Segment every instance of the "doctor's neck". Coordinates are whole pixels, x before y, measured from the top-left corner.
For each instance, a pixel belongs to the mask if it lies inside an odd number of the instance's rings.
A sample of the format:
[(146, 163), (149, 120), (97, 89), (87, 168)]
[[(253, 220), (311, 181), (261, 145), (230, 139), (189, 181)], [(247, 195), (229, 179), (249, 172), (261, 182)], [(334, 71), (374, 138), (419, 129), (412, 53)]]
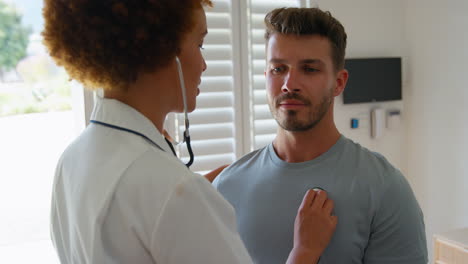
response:
[(177, 76), (174, 71), (174, 67), (167, 67), (152, 73), (140, 74), (137, 80), (128, 86), (127, 90), (123, 91), (114, 91), (104, 90), (104, 97), (110, 99), (115, 99), (130, 106), (138, 111), (151, 121), (153, 123), (160, 133), (163, 133), (163, 126), (167, 114), (176, 110), (177, 106), (177, 100), (181, 100), (175, 95), (174, 91), (178, 91), (178, 87)]

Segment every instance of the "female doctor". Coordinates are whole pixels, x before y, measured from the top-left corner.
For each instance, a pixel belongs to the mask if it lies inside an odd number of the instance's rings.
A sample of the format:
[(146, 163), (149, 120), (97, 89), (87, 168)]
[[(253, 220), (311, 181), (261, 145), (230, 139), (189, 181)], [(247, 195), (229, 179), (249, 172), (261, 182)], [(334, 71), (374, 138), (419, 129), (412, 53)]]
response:
[[(45, 19), (44, 42), (56, 63), (64, 67), (71, 78), (80, 81), (86, 88), (104, 88), (104, 98), (98, 100), (91, 117), (91, 123), (79, 137), (64, 151), (57, 165), (53, 191), (51, 219), (51, 234), (61, 263), (196, 263), (248, 263), (252, 262), (236, 230), (235, 211), (210, 184), (206, 178), (193, 174), (174, 154), (170, 145), (163, 136), (163, 123), (168, 112), (194, 111), (202, 73), (207, 67), (200, 51), (207, 31), (206, 19), (203, 7), (212, 4), (206, 0), (45, 0), (44, 15)], [(288, 263), (316, 263), (329, 241), (336, 225), (336, 217), (330, 215), (333, 205), (324, 192), (308, 191), (296, 217), (293, 248)], [(220, 170), (211, 173), (207, 178), (213, 179)]]

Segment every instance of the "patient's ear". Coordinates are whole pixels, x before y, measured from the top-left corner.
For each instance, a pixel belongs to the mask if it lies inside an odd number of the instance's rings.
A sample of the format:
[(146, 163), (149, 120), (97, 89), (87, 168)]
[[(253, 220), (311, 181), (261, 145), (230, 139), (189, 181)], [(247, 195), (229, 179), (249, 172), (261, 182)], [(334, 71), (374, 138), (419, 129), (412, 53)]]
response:
[(344, 90), (348, 79), (349, 75), (348, 71), (345, 69), (341, 69), (343, 70), (338, 71), (336, 75), (336, 82), (334, 92), (333, 94), (335, 97), (340, 95)]

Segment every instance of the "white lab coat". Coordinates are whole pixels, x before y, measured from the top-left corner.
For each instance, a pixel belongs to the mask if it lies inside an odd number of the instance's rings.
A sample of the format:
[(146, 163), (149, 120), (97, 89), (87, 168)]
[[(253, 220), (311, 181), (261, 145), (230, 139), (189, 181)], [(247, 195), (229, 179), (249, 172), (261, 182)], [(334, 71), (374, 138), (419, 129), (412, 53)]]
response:
[(174, 155), (158, 130), (146, 117), (131, 107), (116, 100), (99, 99), (90, 119), (133, 130), (144, 135), (161, 147), (163, 151), (146, 139), (138, 135), (97, 124), (91, 124), (64, 152), (57, 166), (53, 190), (51, 221), (52, 238), (62, 263), (92, 263), (101, 264), (110, 263), (169, 264), (248, 263), (252, 262), (237, 232), (234, 209), (211, 185), (206, 179), (189, 171)]

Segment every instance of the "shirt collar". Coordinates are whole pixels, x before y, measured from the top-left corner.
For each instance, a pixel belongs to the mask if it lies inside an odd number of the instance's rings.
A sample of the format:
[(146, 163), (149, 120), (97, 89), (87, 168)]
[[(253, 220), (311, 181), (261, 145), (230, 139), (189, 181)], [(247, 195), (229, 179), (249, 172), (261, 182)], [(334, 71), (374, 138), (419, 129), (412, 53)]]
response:
[(151, 121), (135, 109), (128, 105), (114, 99), (98, 98), (91, 115), (91, 120), (95, 120), (101, 122), (135, 131), (147, 137), (168, 153), (172, 153), (172, 151), (161, 133)]

